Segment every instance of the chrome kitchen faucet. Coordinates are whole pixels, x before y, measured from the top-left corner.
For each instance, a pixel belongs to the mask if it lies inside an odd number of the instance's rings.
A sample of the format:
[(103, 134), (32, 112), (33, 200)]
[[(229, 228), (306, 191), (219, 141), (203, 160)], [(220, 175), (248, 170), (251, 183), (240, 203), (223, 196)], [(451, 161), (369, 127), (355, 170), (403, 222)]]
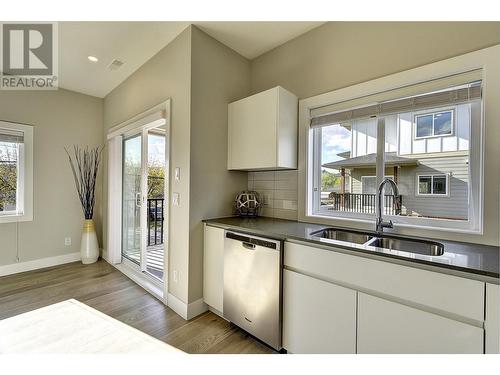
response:
[(382, 216), (382, 198), (384, 187), (388, 182), (391, 186), (393, 191), (394, 197), (394, 201), (396, 208), (396, 212), (398, 212), (400, 208), (401, 201), (397, 184), (391, 179), (385, 178), (378, 187), (377, 196), (377, 202), (376, 211), (377, 215), (376, 222), (376, 232), (380, 234), (382, 233), (384, 228), (393, 228), (393, 224), (392, 220), (387, 221), (383, 221)]

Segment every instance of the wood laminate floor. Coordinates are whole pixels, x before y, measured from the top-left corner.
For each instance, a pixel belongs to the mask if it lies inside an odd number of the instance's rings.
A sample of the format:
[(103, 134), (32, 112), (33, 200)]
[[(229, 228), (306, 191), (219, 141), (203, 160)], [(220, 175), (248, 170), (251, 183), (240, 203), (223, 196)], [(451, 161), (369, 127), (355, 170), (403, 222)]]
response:
[(254, 353), (258, 354), (273, 353), (273, 350), (213, 313), (207, 312), (189, 321), (186, 321), (105, 261), (101, 260), (91, 265), (84, 265), (78, 262), (9, 276), (0, 277), (0, 320), (71, 298), (76, 299), (110, 316), (180, 349), (189, 353)]

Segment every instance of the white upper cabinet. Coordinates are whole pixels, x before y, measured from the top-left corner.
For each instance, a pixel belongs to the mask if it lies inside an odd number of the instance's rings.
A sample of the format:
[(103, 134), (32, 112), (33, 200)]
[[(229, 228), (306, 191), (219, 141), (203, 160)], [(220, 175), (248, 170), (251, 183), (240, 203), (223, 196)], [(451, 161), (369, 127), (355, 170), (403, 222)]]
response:
[(229, 104), (228, 109), (228, 170), (264, 170), (297, 169), (297, 132), (298, 98), (293, 94), (279, 86)]

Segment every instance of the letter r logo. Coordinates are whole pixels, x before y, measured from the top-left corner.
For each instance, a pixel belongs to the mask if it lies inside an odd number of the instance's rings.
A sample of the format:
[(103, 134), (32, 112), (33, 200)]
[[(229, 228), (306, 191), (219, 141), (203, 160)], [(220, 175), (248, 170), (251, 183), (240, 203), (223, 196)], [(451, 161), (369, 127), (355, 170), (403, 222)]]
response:
[(3, 73), (10, 75), (20, 75), (27, 76), (31, 75), (40, 76), (53, 74), (53, 35), (52, 24), (2, 24), (2, 53)]

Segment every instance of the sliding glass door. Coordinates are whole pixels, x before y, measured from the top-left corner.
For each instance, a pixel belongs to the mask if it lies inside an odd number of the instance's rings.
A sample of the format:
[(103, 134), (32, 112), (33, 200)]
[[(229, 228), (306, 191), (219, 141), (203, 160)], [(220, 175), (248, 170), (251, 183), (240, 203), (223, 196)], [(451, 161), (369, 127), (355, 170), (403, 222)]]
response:
[(143, 173), (142, 162), (142, 133), (124, 139), (123, 146), (123, 165), (122, 216), (122, 256), (140, 266), (142, 255), (144, 248), (142, 228), (142, 213), (143, 209), (142, 184), (142, 177)]
[(122, 175), (122, 257), (130, 261), (138, 270), (163, 281), (164, 273), (164, 248), (165, 238), (164, 218), (166, 214), (165, 209), (165, 178), (166, 174), (165, 141), (165, 131), (160, 128), (152, 128), (144, 127), (140, 132), (124, 137), (122, 157), (123, 170)]

